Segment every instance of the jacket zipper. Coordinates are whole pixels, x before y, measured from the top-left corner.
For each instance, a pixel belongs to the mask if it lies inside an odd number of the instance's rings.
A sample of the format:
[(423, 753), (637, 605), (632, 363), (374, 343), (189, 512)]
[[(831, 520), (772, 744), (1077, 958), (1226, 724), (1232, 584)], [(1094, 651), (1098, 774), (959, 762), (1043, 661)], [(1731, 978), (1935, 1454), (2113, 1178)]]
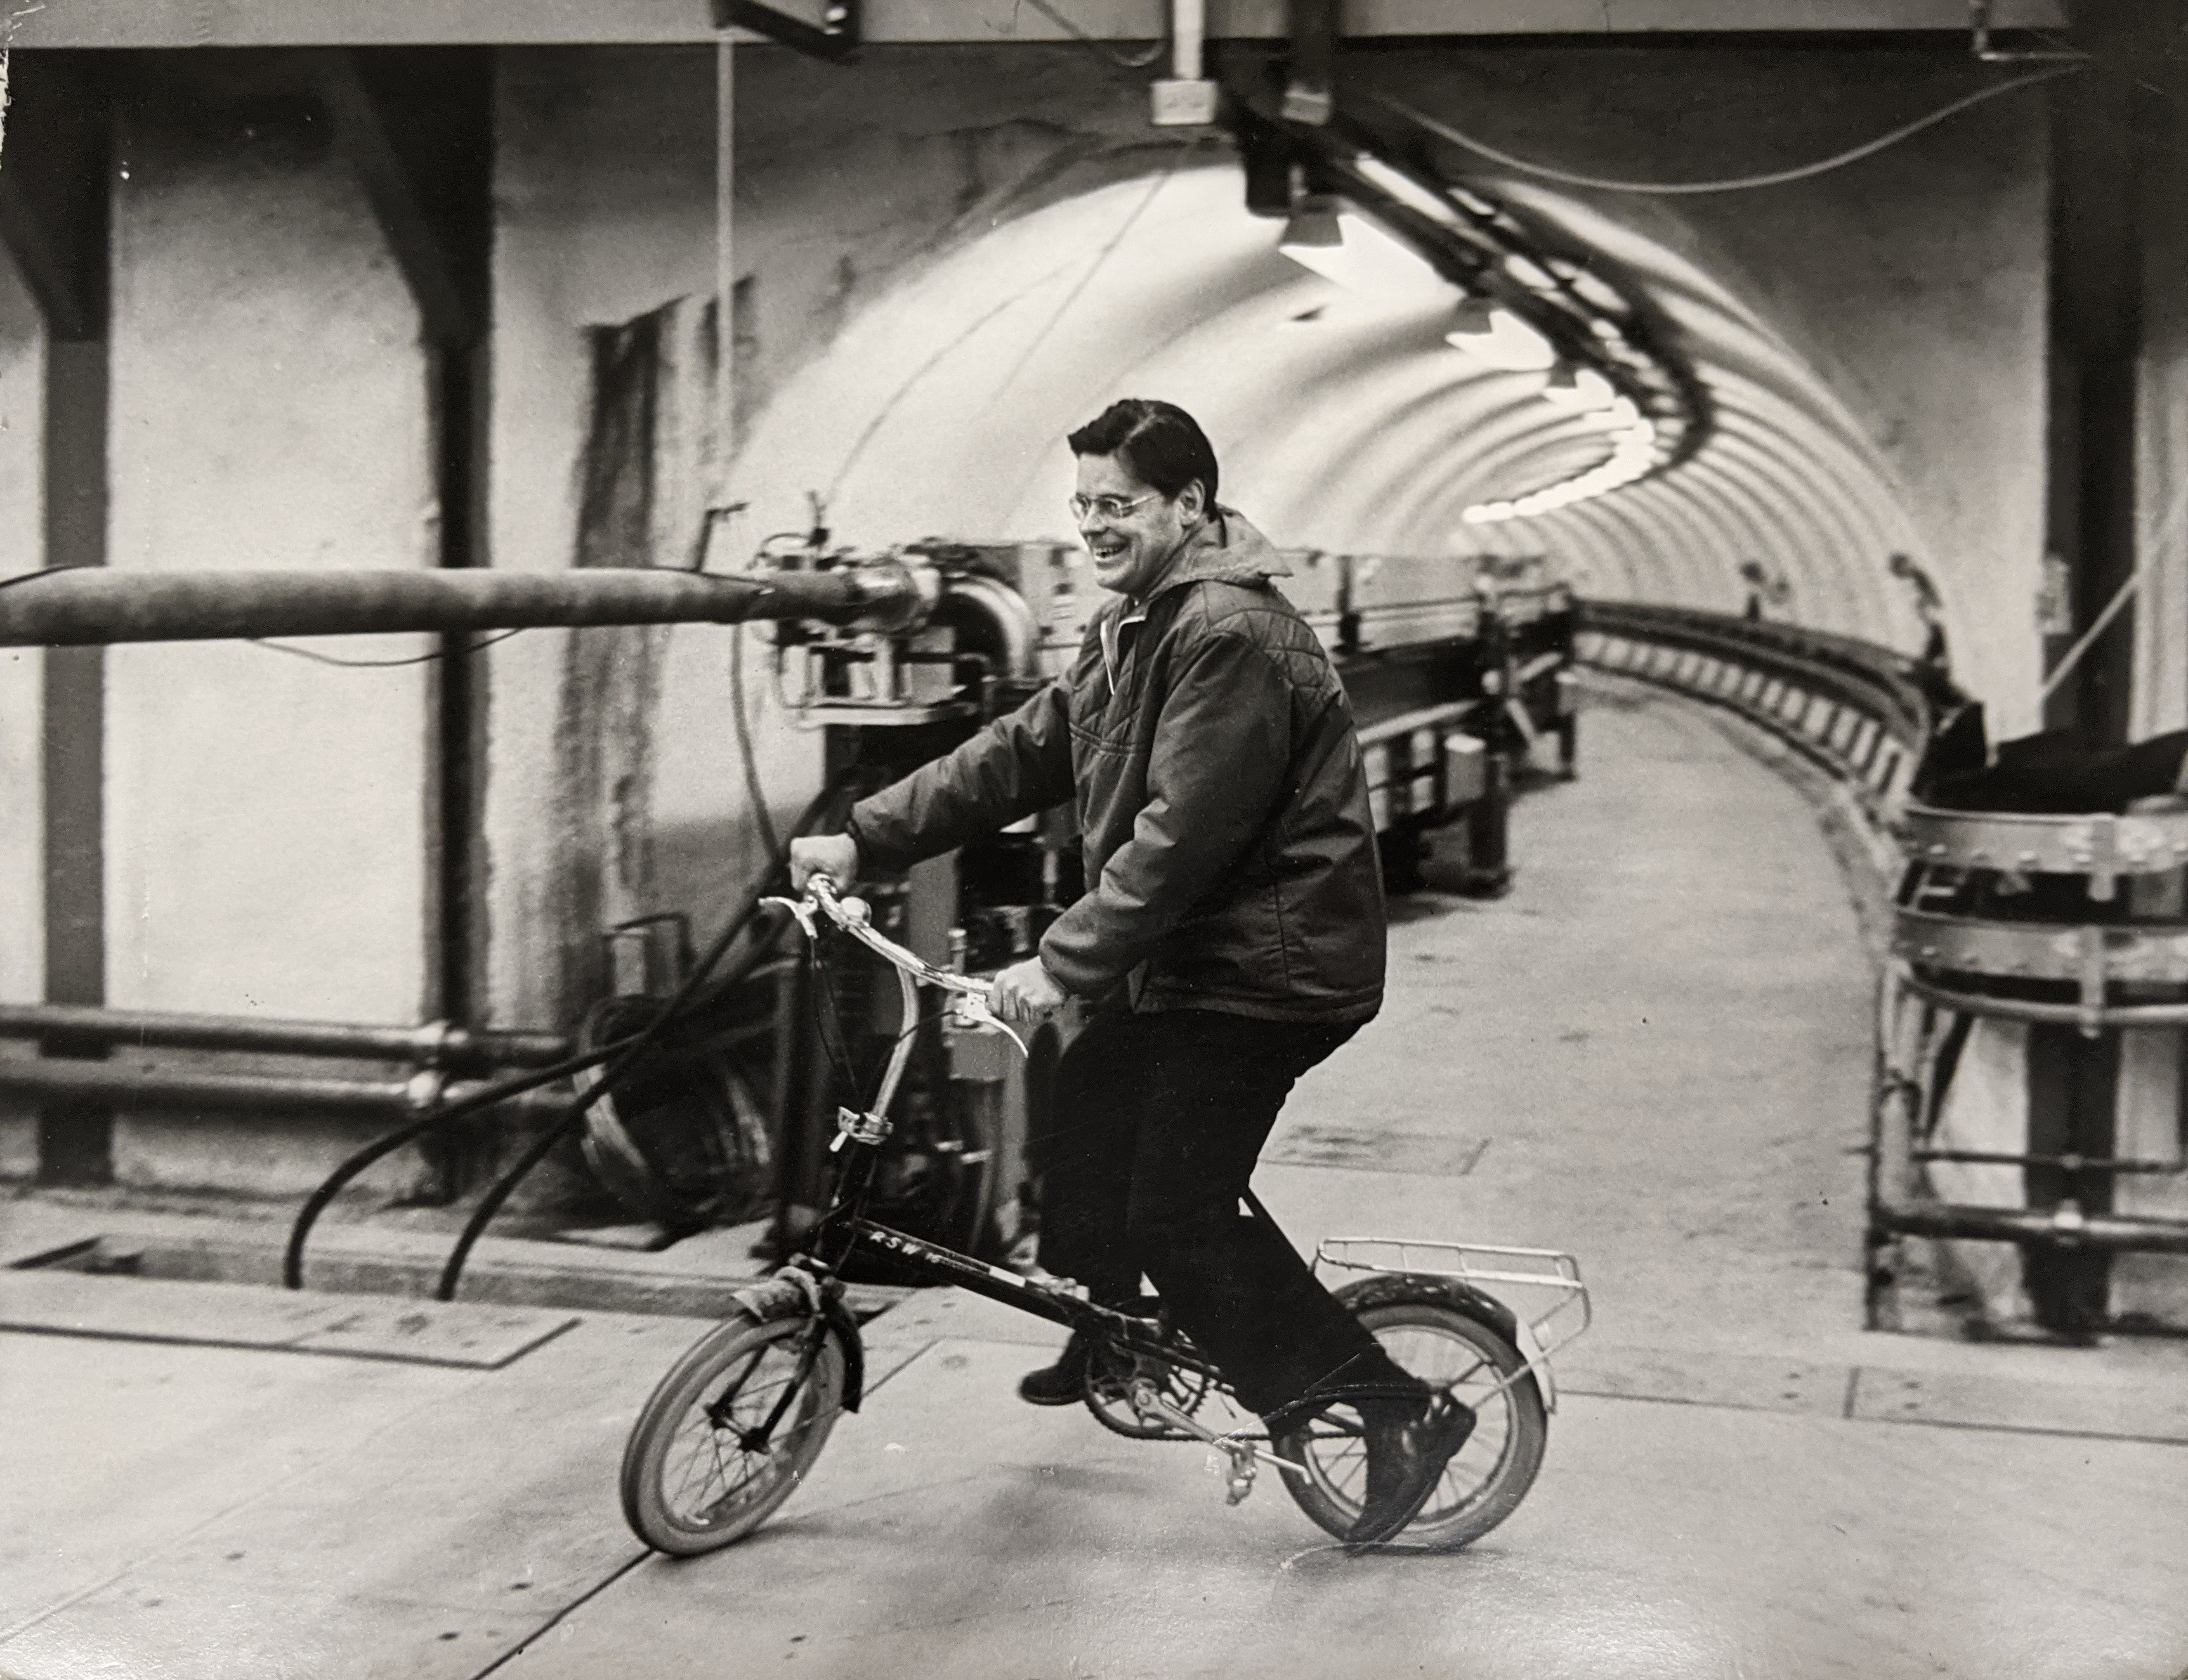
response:
[(1099, 638), (1110, 695), (1113, 699), (1119, 695), (1119, 668), (1123, 657), (1120, 632), (1124, 627), (1145, 623), (1148, 610), (1143, 604), (1134, 612), (1105, 619), (1100, 623)]

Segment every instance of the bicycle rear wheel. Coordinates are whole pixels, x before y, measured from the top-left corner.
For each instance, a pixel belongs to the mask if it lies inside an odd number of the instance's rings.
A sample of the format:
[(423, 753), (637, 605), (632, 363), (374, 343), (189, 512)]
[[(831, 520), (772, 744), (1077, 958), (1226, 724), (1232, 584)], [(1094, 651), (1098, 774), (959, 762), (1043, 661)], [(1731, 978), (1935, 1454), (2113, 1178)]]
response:
[[(1405, 1543), (1456, 1550), (1492, 1531), (1519, 1506), (1539, 1470), (1547, 1439), (1547, 1417), (1539, 1390), (1519, 1351), (1500, 1331), (1439, 1299), (1425, 1297), (1381, 1300), (1357, 1310), (1357, 1316), (1403, 1368), (1470, 1405), (1478, 1415), (1475, 1431), (1449, 1464), (1427, 1504), (1402, 1536)], [(1343, 1538), (1360, 1513), (1366, 1487), (1366, 1452), (1357, 1413), (1349, 1406), (1335, 1406), (1273, 1443), (1279, 1455), (1306, 1466), (1308, 1477), (1283, 1471), (1284, 1486), (1307, 1515), (1327, 1531)]]
[[(820, 1320), (802, 1315), (762, 1321), (742, 1311), (704, 1336), (668, 1371), (642, 1411), (626, 1446), (620, 1476), (623, 1510), (633, 1531), (649, 1546), (674, 1555), (695, 1555), (719, 1548), (753, 1531), (793, 1492), (820, 1452), (841, 1409), (847, 1361), (836, 1332)], [(770, 1417), (775, 1420), (763, 1440), (758, 1435)]]

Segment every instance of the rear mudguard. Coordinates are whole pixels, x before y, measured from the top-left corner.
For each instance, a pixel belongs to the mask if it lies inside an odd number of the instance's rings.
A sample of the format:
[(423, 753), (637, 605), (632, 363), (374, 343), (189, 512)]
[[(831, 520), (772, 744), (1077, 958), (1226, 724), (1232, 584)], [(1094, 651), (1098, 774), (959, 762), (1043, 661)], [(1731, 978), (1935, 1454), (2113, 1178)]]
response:
[[(764, 1282), (739, 1288), (731, 1294), (736, 1304), (761, 1323), (809, 1316), (813, 1299), (806, 1287), (794, 1277), (779, 1275)], [(837, 1333), (845, 1360), (843, 1410), (858, 1412), (863, 1396), (864, 1364), (862, 1343), (857, 1322), (843, 1302), (840, 1288), (820, 1291), (821, 1312), (828, 1326)]]
[(1375, 1274), (1345, 1284), (1332, 1291), (1337, 1299), (1354, 1313), (1372, 1306), (1424, 1303), (1438, 1305), (1488, 1326), (1510, 1342), (1521, 1356), (1547, 1412), (1555, 1412), (1555, 1389), (1547, 1359), (1532, 1329), (1501, 1301), (1467, 1282), (1449, 1277), (1420, 1274)]

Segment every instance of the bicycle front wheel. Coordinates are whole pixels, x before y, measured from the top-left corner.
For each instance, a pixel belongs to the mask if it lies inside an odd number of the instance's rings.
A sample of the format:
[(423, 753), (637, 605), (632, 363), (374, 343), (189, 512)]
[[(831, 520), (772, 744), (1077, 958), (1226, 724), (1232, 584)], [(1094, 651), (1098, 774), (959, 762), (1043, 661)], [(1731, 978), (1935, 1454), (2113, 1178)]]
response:
[(641, 1412), (625, 1449), (620, 1480), (623, 1509), (632, 1529), (648, 1546), (674, 1555), (696, 1555), (722, 1548), (751, 1532), (791, 1496), (816, 1459), (841, 1410), (847, 1361), (836, 1331), (819, 1319), (802, 1315), (763, 1321), (741, 1311), (708, 1333), (670, 1369)]
[[(1539, 1470), (1547, 1440), (1547, 1415), (1537, 1385), (1518, 1350), (1501, 1332), (1439, 1299), (1384, 1299), (1355, 1310), (1358, 1317), (1401, 1367), (1474, 1407), (1478, 1418), (1475, 1431), (1452, 1460), (1428, 1502), (1401, 1536), (1405, 1543), (1456, 1550), (1487, 1533), (1518, 1508)], [(1350, 1406), (1335, 1406), (1273, 1443), (1279, 1455), (1305, 1466), (1308, 1476), (1282, 1471), (1285, 1487), (1308, 1516), (1327, 1531), (1343, 1538), (1358, 1516), (1366, 1492), (1366, 1454), (1358, 1415)]]

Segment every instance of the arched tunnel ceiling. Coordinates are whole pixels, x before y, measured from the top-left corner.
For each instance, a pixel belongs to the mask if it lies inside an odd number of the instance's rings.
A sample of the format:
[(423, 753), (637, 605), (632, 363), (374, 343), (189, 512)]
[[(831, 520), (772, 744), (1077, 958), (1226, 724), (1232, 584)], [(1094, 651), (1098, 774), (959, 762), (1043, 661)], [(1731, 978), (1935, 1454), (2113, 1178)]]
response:
[(1223, 494), (1283, 545), (1364, 554), (1543, 553), (1587, 593), (1719, 608), (1739, 606), (1741, 564), (1758, 560), (1787, 580), (1791, 616), (1813, 625), (1905, 646), (1919, 634), (1904, 595), (1884, 573), (1891, 551), (1928, 558), (1885, 468), (1853, 417), (1783, 340), (1727, 290), (1662, 245), (1593, 210), (1531, 188), (1493, 189), (1620, 268), (1661, 315), (1708, 392), (1714, 426), (1695, 458), (1659, 476), (1530, 520), (1468, 525), (1467, 506), (1522, 495), (1590, 468), (1610, 453), (1600, 432), (1540, 398), (1544, 375), (1492, 370), (1443, 342), (1455, 292), (1368, 297), (1306, 273), (1277, 250), (1282, 224), (1246, 213), (1238, 169), (1219, 165), (1108, 183), (1039, 209), (942, 255), (860, 311), (826, 355), (791, 379), (755, 421), (737, 476), (768, 530), (802, 526), (806, 491), (821, 491), (840, 538), (868, 548), (936, 535), (978, 539), (1068, 537), (1071, 462), (1063, 437), (1119, 395), (1163, 396), (1196, 413), (1218, 446)]

